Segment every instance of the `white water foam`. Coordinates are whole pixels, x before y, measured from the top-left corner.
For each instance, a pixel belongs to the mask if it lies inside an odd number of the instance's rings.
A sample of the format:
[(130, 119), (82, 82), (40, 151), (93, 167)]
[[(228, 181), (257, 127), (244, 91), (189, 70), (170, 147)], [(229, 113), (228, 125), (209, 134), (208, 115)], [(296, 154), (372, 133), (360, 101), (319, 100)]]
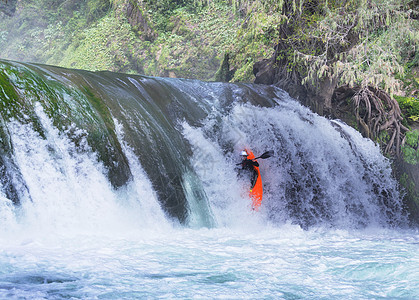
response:
[[(264, 160), (259, 160), (264, 188), (264, 197), (261, 214), (278, 223), (284, 223), (293, 219), (303, 225), (311, 222), (347, 228), (362, 226), (380, 226), (393, 221), (405, 224), (407, 219), (401, 212), (401, 202), (396, 182), (391, 176), (390, 164), (381, 154), (378, 146), (348, 126), (338, 121), (330, 121), (313, 113), (293, 100), (282, 100), (278, 101), (278, 107), (266, 108), (240, 104), (235, 105), (229, 114), (221, 117), (221, 122), (214, 118), (209, 118), (202, 128), (196, 128), (184, 123), (184, 134), (193, 147), (195, 168), (204, 184), (205, 190), (209, 198), (218, 223), (223, 225), (231, 221), (231, 215), (243, 210), (237, 206), (250, 201), (242, 191), (244, 184), (237, 179), (235, 164), (240, 161), (238, 153), (245, 148), (250, 148), (257, 156), (268, 150), (275, 150), (275, 156)], [(226, 147), (231, 150), (225, 154)]]
[[(114, 189), (107, 178), (105, 169), (85, 141), (78, 147), (64, 134), (59, 132), (52, 124), (51, 120), (46, 116), (40, 104), (36, 104), (36, 112), (41, 122), (47, 139), (44, 139), (28, 125), (21, 124), (16, 121), (10, 122), (8, 126), (11, 136), (16, 161), (31, 196), (32, 201), (27, 200), (22, 203), (20, 208), (15, 208), (15, 217), (25, 235), (29, 236), (39, 234), (65, 235), (93, 233), (107, 235), (117, 235), (146, 228), (155, 228), (155, 224), (159, 222), (161, 230), (166, 230), (167, 223), (166, 218), (160, 208), (150, 184), (128, 146), (123, 144), (133, 173), (133, 180), (119, 190)], [(7, 199), (2, 202), (1, 210), (8, 213), (2, 213), (2, 219), (7, 218), (10, 223), (10, 204)]]
[(169, 223), (158, 201), (157, 196), (152, 187), (152, 185), (141, 165), (134, 153), (133, 149), (124, 141), (124, 134), (123, 127), (115, 118), (114, 120), (115, 127), (118, 139), (122, 147), (122, 149), (128, 160), (131, 172), (133, 176), (133, 180), (128, 183), (128, 192), (125, 198), (130, 205), (134, 205), (134, 209), (138, 209), (137, 205), (140, 205), (141, 218), (143, 219), (145, 228), (155, 228), (156, 224), (159, 224), (159, 229), (165, 231), (169, 229)]
[[(282, 185), (291, 177), (287, 173), (292, 155), (280, 155), (260, 162), (266, 188), (267, 200), (260, 213), (255, 214), (250, 211), (244, 186), (236, 177), (235, 164), (238, 159), (236, 153), (246, 145), (257, 153), (288, 143), (293, 151), (296, 144), (306, 139), (309, 143), (304, 150), (324, 148), (323, 138), (327, 141), (336, 140), (337, 145), (328, 150), (326, 156), (319, 155), (310, 157), (318, 163), (325, 163), (326, 158), (347, 156), (356, 164), (360, 163), (337, 131), (325, 120), (315, 120), (314, 124), (327, 127), (329, 138), (318, 137), (319, 127), (307, 128), (307, 121), (294, 121), (303, 133), (300, 139), (287, 129), (287, 115), (300, 112), (286, 111), (239, 106), (223, 119), (221, 135), (213, 135), (209, 121), (203, 129), (184, 124), (184, 134), (191, 143), (193, 150), (192, 162), (208, 196), (218, 228), (191, 229), (182, 227), (172, 227), (162, 212), (149, 182), (128, 145), (123, 142), (123, 128), (116, 122), (117, 134), (129, 162), (134, 177), (124, 190), (115, 191), (107, 180), (103, 166), (85, 144), (85, 150), (80, 152), (67, 136), (56, 129), (38, 104), (36, 110), (48, 139), (44, 139), (29, 125), (23, 125), (15, 121), (8, 124), (15, 153), (15, 159), (33, 199), (23, 202), (20, 209), (13, 208), (10, 201), (0, 194), (0, 299), (134, 299), (177, 298), (250, 299), (262, 298), (295, 299), (413, 299), (419, 298), (419, 236), (417, 231), (378, 229), (358, 230), (315, 227), (305, 230), (287, 221), (288, 213), (275, 192), (285, 190)], [(283, 218), (281, 223), (266, 221), (271, 207)], [(376, 151), (361, 140), (351, 139), (356, 147), (367, 147), (360, 152)], [(340, 179), (324, 166), (334, 184), (339, 186)], [(252, 118), (257, 118), (261, 128), (253, 132)], [(225, 154), (223, 148), (228, 143), (232, 144), (230, 153)], [(333, 154), (334, 149), (341, 149), (342, 153)], [(339, 196), (339, 188), (331, 194)]]

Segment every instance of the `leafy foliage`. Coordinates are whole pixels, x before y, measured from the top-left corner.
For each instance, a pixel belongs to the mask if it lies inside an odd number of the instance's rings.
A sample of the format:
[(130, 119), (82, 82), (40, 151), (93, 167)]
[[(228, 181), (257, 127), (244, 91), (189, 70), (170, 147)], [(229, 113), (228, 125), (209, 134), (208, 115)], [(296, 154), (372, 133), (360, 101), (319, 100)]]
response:
[(405, 143), (402, 147), (403, 156), (404, 160), (410, 164), (414, 165), (415, 164), (419, 164), (419, 133), (418, 129), (413, 131), (409, 131), (406, 135)]
[(419, 99), (412, 97), (407, 97), (395, 96), (395, 99), (398, 101), (399, 105), (405, 116), (407, 118), (411, 121), (415, 121), (418, 122), (419, 120)]
[[(273, 55), (287, 66), (287, 71), (300, 74), (306, 86), (317, 87), (324, 77), (334, 77), (339, 79), (339, 84), (359, 85), (385, 89), (391, 93), (401, 89), (400, 81), (407, 77), (405, 65), (410, 63), (417, 54), (416, 49), (419, 44), (418, 22), (412, 19), (416, 8), (407, 0), (248, 0), (111, 0), (88, 0), (84, 1), (68, 0), (22, 0), (16, 16), (0, 18), (0, 50), (3, 57), (93, 70), (100, 69), (128, 72), (137, 72), (149, 75), (187, 77), (209, 79), (214, 75), (227, 51), (230, 55), (230, 68), (236, 71), (232, 81), (251, 81), (253, 77), (253, 63)], [(126, 3), (133, 3), (147, 19), (156, 37), (152, 40), (144, 39), (141, 30), (130, 25), (126, 15)], [(99, 56), (93, 60), (93, 51)]]
[(107, 0), (90, 0), (82, 1), (70, 0), (66, 1), (62, 0), (55, 1), (47, 0), (22, 0), (19, 5), (19, 8), (13, 17), (3, 16), (0, 17), (0, 27), (2, 32), (0, 40), (0, 52), (3, 58), (9, 58), (17, 60), (58, 64), (63, 57), (63, 48), (74, 41), (72, 40), (78, 33), (82, 29), (92, 25), (95, 21), (103, 17), (110, 10), (110, 2)]
[(130, 67), (132, 57), (130, 53), (134, 53), (135, 48), (138, 55), (142, 48), (136, 42), (136, 36), (130, 29), (129, 24), (118, 19), (112, 16), (106, 16), (96, 24), (80, 32), (77, 36), (77, 43), (72, 44), (66, 51), (63, 60), (59, 63), (64, 66), (70, 66), (74, 68), (79, 68), (93, 70), (100, 70), (121, 71), (129, 73), (134, 71)]
[(358, 85), (362, 87), (371, 86), (375, 88), (380, 88), (392, 93), (400, 89), (400, 84), (395, 75), (404, 76), (404, 65), (419, 45), (418, 23), (411, 18), (411, 12), (407, 6), (408, 0), (377, 0), (367, 1), (363, 0), (313, 1), (304, 2), (300, 0), (301, 9), (292, 9), (288, 17), (294, 22), (284, 24), (283, 29), (288, 32), (283, 35), (282, 41), (287, 47), (281, 48), (280, 58), (286, 58), (292, 69), (296, 68), (303, 76), (303, 82), (315, 86), (323, 77), (334, 77), (339, 79), (339, 84), (353, 86)]
[(166, 32), (160, 32), (158, 37), (153, 44), (155, 50), (158, 69), (158, 75), (168, 76), (173, 74), (177, 77), (198, 78), (207, 80), (212, 79), (222, 60), (224, 53), (233, 42), (236, 34), (236, 19), (231, 13), (228, 6), (215, 4), (210, 7), (203, 7), (193, 13), (190, 9), (184, 8), (176, 9), (170, 17), (166, 26)]
[(232, 81), (250, 81), (254, 79), (253, 72), (253, 64), (259, 60), (272, 56), (275, 44), (278, 42), (279, 30), (281, 23), (286, 21), (286, 16), (282, 14), (282, 9), (283, 1), (260, 0), (252, 1), (246, 0), (242, 1), (234, 0), (232, 3), (234, 10), (244, 15), (241, 25), (237, 33), (235, 41), (228, 51), (232, 54), (232, 64), (233, 68), (237, 69)]

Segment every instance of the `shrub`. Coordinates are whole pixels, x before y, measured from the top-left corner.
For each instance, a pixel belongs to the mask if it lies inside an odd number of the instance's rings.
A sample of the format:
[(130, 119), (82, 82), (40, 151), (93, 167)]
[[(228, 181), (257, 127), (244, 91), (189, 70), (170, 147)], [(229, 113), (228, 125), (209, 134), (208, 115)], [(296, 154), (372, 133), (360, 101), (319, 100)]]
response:
[(405, 143), (402, 147), (403, 157), (406, 162), (413, 165), (419, 163), (419, 131), (417, 130), (413, 130), (415, 131), (410, 131), (406, 133)]

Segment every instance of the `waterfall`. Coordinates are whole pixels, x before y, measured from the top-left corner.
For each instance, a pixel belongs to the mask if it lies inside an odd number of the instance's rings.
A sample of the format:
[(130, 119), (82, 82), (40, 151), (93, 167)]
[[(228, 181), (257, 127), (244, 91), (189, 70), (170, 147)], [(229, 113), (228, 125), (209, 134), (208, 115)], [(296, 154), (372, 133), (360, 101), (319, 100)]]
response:
[[(163, 226), (177, 222), (192, 227), (234, 226), (235, 219), (252, 218), (278, 224), (290, 222), (305, 228), (321, 225), (343, 228), (355, 228), (369, 226), (396, 226), (408, 224), (397, 183), (392, 177), (390, 164), (375, 144), (344, 123), (318, 116), (276, 87), (245, 84), (210, 83), (193, 80), (158, 78), (107, 72), (92, 72), (5, 61), (0, 61), (0, 224), (6, 226), (24, 222), (33, 227), (47, 228), (52, 226), (58, 230), (72, 228), (117, 230), (118, 226), (154, 227), (157, 223)], [(276, 151), (273, 157), (259, 161), (264, 187), (264, 197), (261, 212), (250, 212), (246, 180), (237, 176), (238, 153), (245, 147), (257, 154), (270, 150)]]
[(229, 114), (224, 115), (217, 121), (210, 117), (202, 127), (194, 127), (184, 124), (185, 135), (194, 147), (196, 169), (213, 204), (220, 212), (224, 210), (231, 211), (237, 200), (235, 193), (240, 183), (234, 173), (234, 169), (240, 150), (247, 147), (260, 154), (268, 150), (275, 150), (276, 156), (264, 160), (259, 160), (264, 186), (263, 213), (272, 221), (282, 223), (290, 221), (305, 228), (318, 224), (327, 224), (343, 228), (356, 228), (371, 225), (384, 226), (389, 224), (398, 225), (406, 223), (406, 217), (403, 213), (402, 205), (396, 181), (392, 177), (389, 161), (381, 155), (379, 147), (370, 140), (363, 138), (356, 130), (337, 120), (330, 121), (313, 113), (279, 91), (276, 107), (258, 107), (239, 103), (235, 105)]

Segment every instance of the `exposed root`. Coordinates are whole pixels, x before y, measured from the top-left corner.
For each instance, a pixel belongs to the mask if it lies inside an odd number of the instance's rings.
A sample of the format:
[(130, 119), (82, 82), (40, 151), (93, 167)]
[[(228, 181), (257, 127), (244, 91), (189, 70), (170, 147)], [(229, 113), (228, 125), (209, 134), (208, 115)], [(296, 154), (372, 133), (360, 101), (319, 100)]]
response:
[(346, 87), (341, 87), (335, 95), (338, 101), (344, 101), (343, 97), (347, 98), (351, 97), (352, 101), (352, 108), (356, 118), (360, 130), (365, 137), (368, 137), (375, 141), (379, 142), (385, 154), (396, 156), (400, 156), (400, 149), (404, 139), (405, 133), (408, 129), (402, 123), (403, 118), (397, 101), (391, 98), (388, 93), (372, 87), (356, 87), (352, 88)]

